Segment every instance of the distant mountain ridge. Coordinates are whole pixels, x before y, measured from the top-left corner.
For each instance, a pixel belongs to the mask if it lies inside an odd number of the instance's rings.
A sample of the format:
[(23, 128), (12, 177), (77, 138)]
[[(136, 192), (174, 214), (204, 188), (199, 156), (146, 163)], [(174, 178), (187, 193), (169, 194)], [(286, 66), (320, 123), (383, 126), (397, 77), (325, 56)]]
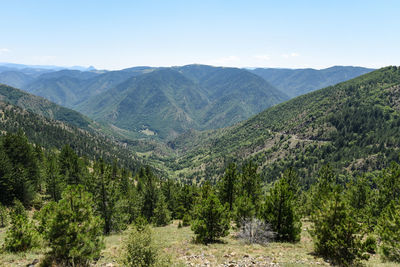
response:
[(248, 70), (251, 72), (258, 75), (277, 88), (291, 97), (294, 97), (308, 93), (313, 91), (319, 89), (352, 79), (359, 76), (375, 70), (367, 68), (347, 66), (334, 66), (329, 68), (319, 70), (315, 69), (302, 69), (258, 68)]

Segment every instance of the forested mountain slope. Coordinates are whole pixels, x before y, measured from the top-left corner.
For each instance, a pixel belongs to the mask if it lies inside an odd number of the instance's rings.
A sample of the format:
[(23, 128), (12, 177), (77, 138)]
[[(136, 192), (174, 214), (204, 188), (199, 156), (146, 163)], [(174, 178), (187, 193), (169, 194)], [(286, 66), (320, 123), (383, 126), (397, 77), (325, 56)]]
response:
[(287, 96), (274, 88), (259, 77), (244, 70), (232, 68), (220, 68), (197, 65), (188, 65), (190, 66), (157, 69), (149, 73), (134, 77), (103, 93), (96, 96), (79, 106), (79, 110), (95, 119), (111, 123), (120, 128), (132, 131), (137, 133), (145, 131), (153, 133), (163, 140), (174, 137), (189, 129), (207, 129), (228, 126), (247, 118), (268, 107), (286, 100)]
[(30, 94), (18, 89), (2, 84), (0, 84), (0, 100), (15, 105), (39, 115), (52, 119), (67, 123), (73, 125), (77, 126), (84, 129), (88, 129), (91, 122), (90, 119), (73, 110), (60, 106), (49, 101), (41, 97)]
[(245, 159), (252, 159), (258, 162), (266, 180), (273, 180), (287, 167), (294, 166), (303, 178), (308, 180), (322, 164), (330, 163), (335, 169), (345, 172), (383, 168), (392, 160), (398, 160), (400, 136), (399, 128), (400, 124), (400, 67), (386, 67), (349, 81), (301, 96), (268, 109), (248, 120), (231, 127), (212, 132), (194, 133), (184, 136), (170, 143), (182, 156), (168, 165), (179, 175), (195, 178), (216, 178), (228, 161), (241, 161)]
[(315, 90), (340, 83), (367, 73), (373, 71), (373, 69), (359, 67), (343, 66), (335, 66), (328, 68), (319, 70), (313, 69), (290, 69), (268, 68), (257, 68), (249, 71), (260, 76), (277, 88), (291, 97), (294, 97), (311, 92)]
[(140, 162), (133, 152), (125, 148), (125, 145), (100, 134), (92, 129), (85, 130), (72, 125), (38, 115), (26, 110), (0, 100), (0, 131), (3, 133), (7, 132), (14, 133), (21, 129), (24, 132), (30, 141), (49, 149), (55, 148), (60, 149), (67, 144), (69, 145), (81, 156), (85, 155), (91, 159), (97, 159), (101, 157), (110, 163), (114, 160), (118, 160), (121, 165), (131, 169), (136, 170), (140, 164)]

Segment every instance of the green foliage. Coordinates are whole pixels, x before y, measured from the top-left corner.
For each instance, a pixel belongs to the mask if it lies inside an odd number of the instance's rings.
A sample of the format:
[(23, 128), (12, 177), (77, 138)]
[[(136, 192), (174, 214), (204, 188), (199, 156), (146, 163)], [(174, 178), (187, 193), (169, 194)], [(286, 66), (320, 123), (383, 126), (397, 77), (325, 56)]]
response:
[(236, 225), (239, 229), (241, 226), (241, 222), (245, 220), (245, 219), (249, 219), (255, 217), (256, 213), (256, 210), (250, 198), (246, 196), (240, 196), (236, 199), (235, 203), (234, 218)]
[(365, 251), (371, 254), (375, 254), (377, 251), (377, 241), (375, 237), (376, 236), (370, 235), (369, 234), (363, 244)]
[(276, 233), (276, 239), (280, 241), (298, 242), (300, 240), (301, 226), (302, 226), (299, 215), (296, 209), (296, 205), (295, 196), (296, 190), (290, 187), (289, 182), (292, 182), (290, 172), (286, 172), (282, 178), (275, 183), (268, 196), (265, 203), (264, 218), (266, 222), (270, 225), (272, 230)]
[(160, 251), (156, 248), (152, 239), (152, 234), (150, 229), (147, 225), (145, 228), (139, 229), (135, 227), (131, 230), (128, 237), (125, 242), (121, 261), (122, 261), (123, 266), (141, 267), (160, 266), (168, 266), (170, 263), (168, 259), (160, 257)]
[(90, 194), (84, 191), (83, 186), (68, 186), (64, 192), (62, 198), (58, 204), (53, 218), (49, 224), (49, 230), (46, 236), (51, 249), (51, 253), (57, 261), (64, 263), (62, 264), (86, 265), (92, 260), (100, 255), (100, 252), (103, 247), (102, 226), (100, 218), (94, 215), (92, 198)]
[(10, 226), (7, 231), (5, 240), (4, 247), (7, 251), (14, 252), (19, 252), (26, 251), (39, 245), (39, 238), (37, 233), (32, 222), (28, 217), (24, 208), (21, 202), (16, 200), (14, 206), (10, 215), (11, 219)]
[(153, 223), (157, 226), (165, 226), (169, 224), (171, 220), (170, 210), (169, 212), (165, 198), (163, 194), (160, 194), (158, 199), (154, 210), (154, 214), (152, 219)]
[(237, 193), (238, 180), (238, 176), (236, 168), (237, 168), (235, 164), (234, 163), (230, 163), (226, 169), (225, 172), (224, 176), (220, 179), (218, 186), (218, 193), (222, 204), (228, 203), (229, 207), (230, 212), (231, 211), (233, 210), (233, 206)]
[(381, 241), (381, 245), (380, 247), (383, 259), (387, 261), (400, 262), (400, 242), (399, 244), (400, 236), (400, 206), (397, 202), (392, 201), (386, 208), (382, 213), (379, 219), (378, 224), (378, 234)]
[(262, 187), (262, 181), (260, 176), (257, 172), (257, 165), (252, 161), (247, 161), (242, 167), (242, 171), (240, 176), (239, 189), (239, 195), (244, 196), (250, 199), (252, 204), (255, 208), (256, 216), (259, 215), (261, 207)]
[(40, 173), (37, 159), (35, 156), (33, 148), (22, 131), (19, 130), (17, 134), (8, 133), (0, 139), (0, 151), (5, 151), (0, 153), (0, 161), (5, 165), (0, 168), (0, 173), (3, 177), (2, 181), (0, 184), (1, 188), (5, 194), (1, 197), (4, 204), (10, 204), (13, 199), (16, 198), (21, 201), (26, 205), (30, 205), (35, 195), (35, 192), (39, 185), (40, 179)]
[(192, 219), (191, 215), (187, 213), (183, 216), (182, 221), (182, 226), (185, 227), (190, 226)]
[(206, 243), (214, 242), (221, 237), (227, 236), (229, 234), (230, 222), (229, 217), (229, 213), (226, 208), (222, 205), (214, 193), (211, 192), (208, 196), (204, 196), (196, 206), (194, 210), (193, 217), (192, 225), (191, 227), (194, 232), (196, 236), (196, 240), (202, 243), (208, 244)]
[(361, 226), (356, 220), (349, 206), (344, 200), (344, 198), (338, 190), (335, 190), (330, 199), (326, 199), (324, 203), (321, 203), (320, 209), (316, 210), (312, 217), (314, 227), (312, 231), (312, 235), (314, 240), (314, 248), (316, 253), (328, 259), (334, 264), (345, 266), (350, 266), (363, 259), (368, 259), (368, 255), (365, 252), (365, 247), (362, 242), (363, 236)]
[(8, 212), (6, 207), (0, 203), (0, 227), (6, 227), (8, 223), (9, 215), (8, 217)]
[(336, 84), (356, 77), (369, 72), (373, 70), (370, 69), (358, 67), (337, 66), (320, 70), (310, 69), (286, 69), (264, 68), (258, 68), (250, 71), (258, 75), (289, 96), (294, 97), (308, 93), (312, 91)]

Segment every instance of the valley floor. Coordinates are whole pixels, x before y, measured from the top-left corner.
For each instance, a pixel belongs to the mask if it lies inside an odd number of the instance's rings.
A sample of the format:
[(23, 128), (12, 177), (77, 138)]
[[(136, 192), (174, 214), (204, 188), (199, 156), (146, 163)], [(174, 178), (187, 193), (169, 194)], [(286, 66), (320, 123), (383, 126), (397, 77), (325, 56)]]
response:
[[(207, 245), (196, 244), (192, 242), (193, 234), (189, 227), (178, 228), (178, 221), (174, 221), (174, 223), (164, 227), (153, 228), (153, 235), (155, 242), (166, 255), (171, 257), (174, 266), (282, 266), (329, 266), (329, 264), (322, 259), (313, 255), (313, 247), (312, 240), (308, 231), (310, 224), (304, 221), (302, 234), (300, 242), (295, 244), (287, 243), (272, 243), (267, 246), (253, 245), (247, 245), (235, 238), (233, 231), (229, 236), (225, 238), (219, 243)], [(92, 266), (119, 266), (118, 259), (121, 253), (121, 245), (127, 233), (121, 233), (108, 236), (105, 239), (106, 246), (99, 261)], [(38, 259), (44, 258), (45, 249), (32, 251), (33, 252), (18, 254), (4, 253), (0, 254), (0, 266), (26, 266)], [(387, 263), (382, 263), (378, 255), (372, 255), (369, 261), (365, 262), (366, 266), (371, 266), (393, 267), (398, 265)], [(0, 231), (0, 246), (3, 244), (6, 230), (3, 227)]]

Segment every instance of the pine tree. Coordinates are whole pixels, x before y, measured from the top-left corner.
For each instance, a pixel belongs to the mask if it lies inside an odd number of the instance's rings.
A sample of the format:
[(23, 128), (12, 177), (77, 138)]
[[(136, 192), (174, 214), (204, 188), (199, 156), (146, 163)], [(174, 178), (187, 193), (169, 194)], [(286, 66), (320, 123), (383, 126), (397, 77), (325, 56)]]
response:
[(321, 208), (314, 213), (312, 217), (314, 228), (312, 231), (312, 236), (314, 240), (314, 247), (316, 253), (326, 258), (331, 260), (332, 263), (342, 266), (350, 266), (363, 259), (367, 259), (368, 255), (365, 252), (365, 248), (362, 242), (363, 236), (361, 226), (356, 220), (356, 216), (352, 212), (341, 193), (338, 186), (336, 186), (330, 198), (321, 203)]
[(230, 163), (226, 169), (225, 172), (224, 176), (223, 176), (218, 184), (218, 193), (222, 204), (228, 203), (229, 207), (230, 212), (231, 211), (233, 210), (233, 206), (237, 193), (237, 187), (238, 179), (237, 168), (235, 164), (234, 163)]
[(248, 161), (243, 165), (242, 170), (240, 177), (239, 190), (239, 196), (245, 196), (251, 200), (253, 206), (255, 207), (256, 215), (259, 215), (261, 207), (262, 187), (262, 183), (260, 175), (257, 172), (257, 167), (252, 161)]
[(61, 178), (59, 171), (59, 167), (56, 156), (54, 154), (50, 154), (48, 158), (46, 169), (46, 185), (47, 183), (46, 191), (51, 197), (53, 201), (59, 201), (61, 198), (61, 193), (63, 189), (65, 186)]
[(282, 241), (296, 242), (300, 240), (301, 226), (300, 217), (295, 209), (296, 202), (295, 201), (295, 196), (293, 190), (298, 191), (292, 187), (291, 187), (288, 181), (290, 177), (287, 172), (281, 179), (277, 181), (272, 189), (271, 188), (270, 194), (267, 198), (265, 204), (264, 219), (271, 227), (274, 232), (276, 232), (276, 239)]
[(229, 213), (216, 196), (212, 191), (207, 197), (202, 199), (196, 206), (194, 210), (192, 225), (192, 229), (196, 236), (197, 241), (201, 242), (206, 244), (215, 241), (221, 237), (227, 236), (229, 233), (229, 228), (230, 222), (229, 217)]
[(239, 229), (241, 226), (242, 222), (248, 219), (254, 218), (256, 215), (256, 211), (254, 206), (250, 198), (246, 196), (238, 196), (240, 197), (236, 198), (235, 204), (234, 217), (236, 225)]
[(154, 215), (152, 219), (153, 223), (157, 226), (164, 226), (169, 224), (171, 220), (171, 217), (170, 212), (167, 207), (167, 202), (166, 204), (165, 198), (163, 194), (160, 194), (160, 195), (157, 201), (156, 206), (154, 210)]
[(54, 217), (51, 221), (49, 227), (49, 231), (47, 236), (51, 252), (55, 259), (63, 264), (84, 265), (88, 265), (92, 259), (98, 257), (103, 246), (102, 228), (101, 219), (94, 215), (93, 207), (94, 203), (91, 195), (83, 190), (83, 186), (80, 185), (76, 186), (68, 186), (64, 192), (62, 198), (57, 205)]

